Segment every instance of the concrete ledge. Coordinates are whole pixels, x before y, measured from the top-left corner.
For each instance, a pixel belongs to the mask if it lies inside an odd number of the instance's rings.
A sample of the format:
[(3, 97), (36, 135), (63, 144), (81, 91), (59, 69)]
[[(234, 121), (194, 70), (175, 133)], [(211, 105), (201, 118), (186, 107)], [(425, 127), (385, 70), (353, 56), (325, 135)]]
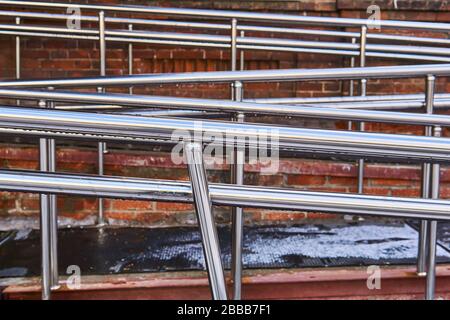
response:
[[(381, 290), (368, 290), (366, 283), (368, 277), (366, 268), (344, 268), (273, 270), (254, 270), (245, 272), (243, 283), (243, 299), (423, 299), (425, 284), (425, 279), (417, 276), (414, 267), (397, 267), (393, 266), (381, 268)], [(53, 295), (53, 299), (86, 299), (90, 300), (107, 299), (210, 299), (206, 275), (202, 272), (174, 272), (170, 273), (156, 273), (136, 275), (92, 276), (83, 277), (80, 289), (70, 291), (64, 283)], [(3, 299), (11, 300), (40, 299), (39, 278), (12, 280), (3, 291)], [(437, 269), (437, 298), (442, 299), (450, 299), (450, 265), (440, 265)]]

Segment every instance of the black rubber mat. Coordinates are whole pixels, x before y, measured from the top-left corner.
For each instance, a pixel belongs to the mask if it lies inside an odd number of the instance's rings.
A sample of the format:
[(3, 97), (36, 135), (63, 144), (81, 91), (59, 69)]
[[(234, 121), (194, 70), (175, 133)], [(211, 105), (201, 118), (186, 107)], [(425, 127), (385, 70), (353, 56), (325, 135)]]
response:
[[(437, 233), (438, 243), (449, 252), (450, 252), (450, 223), (446, 223), (440, 222), (437, 225)], [(407, 223), (410, 224), (415, 230), (419, 230), (420, 223), (417, 221), (411, 221)]]
[[(415, 264), (417, 252), (417, 231), (408, 225), (401, 223), (380, 224), (371, 222), (351, 223), (342, 222), (337, 224), (302, 225), (287, 227), (274, 226), (246, 227), (244, 241), (244, 264), (246, 268), (291, 268), (312, 267), (405, 264)], [(175, 228), (155, 229), (133, 228), (78, 228), (59, 230), (59, 265), (61, 274), (65, 274), (68, 266), (75, 265), (80, 267), (82, 274), (103, 274), (148, 272), (178, 270), (204, 270), (204, 262), (199, 233), (197, 228)], [(40, 245), (39, 232), (35, 230), (0, 232), (0, 277), (16, 277), (40, 275)], [(230, 228), (221, 227), (219, 231), (224, 263), (228, 267), (230, 260)], [(438, 263), (450, 263), (450, 253), (441, 246), (438, 249)], [(448, 224), (441, 240), (448, 244), (449, 234)]]

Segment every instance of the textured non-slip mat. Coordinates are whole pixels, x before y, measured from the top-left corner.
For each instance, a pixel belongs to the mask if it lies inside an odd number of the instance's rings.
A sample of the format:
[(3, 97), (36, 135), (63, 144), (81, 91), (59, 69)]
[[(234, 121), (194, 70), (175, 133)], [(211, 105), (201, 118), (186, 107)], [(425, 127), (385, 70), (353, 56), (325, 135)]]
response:
[[(286, 227), (274, 226), (246, 227), (244, 231), (244, 244), (243, 257), (245, 268), (291, 268), (312, 267), (405, 264), (415, 264), (417, 254), (417, 231), (406, 223), (380, 223), (366, 222), (353, 223), (329, 223)], [(104, 274), (149, 272), (175, 270), (180, 271), (205, 269), (199, 231), (195, 227), (184, 228), (145, 229), (141, 228), (85, 228), (63, 229), (59, 230), (59, 265), (61, 274), (65, 274), (68, 266), (75, 265), (80, 267), (82, 274)], [(0, 277), (36, 276), (40, 274), (40, 241), (39, 232), (35, 230), (22, 230), (18, 231), (0, 232)], [(449, 224), (441, 223), (440, 228), (440, 244), (438, 248), (438, 263), (450, 263)], [(219, 231), (223, 260), (228, 268), (230, 261), (230, 229), (222, 226)]]

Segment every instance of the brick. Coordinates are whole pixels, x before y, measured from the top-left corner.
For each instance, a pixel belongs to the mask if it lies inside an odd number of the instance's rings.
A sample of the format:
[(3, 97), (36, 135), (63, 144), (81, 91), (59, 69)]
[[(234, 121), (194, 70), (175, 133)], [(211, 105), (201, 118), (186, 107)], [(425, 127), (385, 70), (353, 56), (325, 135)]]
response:
[(302, 212), (279, 211), (278, 211), (263, 211), (262, 216), (262, 220), (264, 220), (276, 222), (280, 222), (293, 220), (304, 219), (306, 215)]
[(327, 179), (323, 176), (307, 175), (289, 175), (288, 177), (287, 184), (290, 185), (294, 185), (309, 186), (313, 185), (315, 186), (320, 185), (320, 186), (325, 184), (326, 180)]
[(156, 210), (161, 211), (169, 211), (173, 212), (180, 211), (193, 211), (194, 209), (193, 205), (191, 204), (182, 203), (162, 202), (155, 202), (156, 206)]
[(307, 214), (306, 212), (306, 218), (311, 219), (337, 219), (342, 218), (342, 215), (333, 214), (325, 213), (312, 212), (308, 212)]
[(405, 188), (407, 189), (392, 190), (392, 194), (393, 196), (404, 197), (419, 197), (421, 196), (420, 191), (420, 189), (416, 188)]
[(419, 187), (419, 182), (417, 181), (413, 181), (401, 179), (387, 179), (383, 178), (385, 179), (370, 179), (370, 184), (373, 186), (379, 186), (398, 187)]
[(144, 201), (124, 200), (113, 200), (112, 203), (112, 207), (114, 210), (121, 211), (148, 211), (153, 209), (153, 202), (149, 201)]

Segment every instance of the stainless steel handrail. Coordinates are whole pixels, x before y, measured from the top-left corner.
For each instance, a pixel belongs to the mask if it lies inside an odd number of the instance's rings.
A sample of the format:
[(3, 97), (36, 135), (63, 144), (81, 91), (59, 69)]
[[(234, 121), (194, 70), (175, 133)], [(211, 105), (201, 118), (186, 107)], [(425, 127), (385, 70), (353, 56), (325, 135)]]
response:
[[(439, 200), (365, 195), (306, 191), (284, 188), (261, 187), (255, 186), (240, 186), (211, 183), (209, 187), (213, 204), (224, 206), (236, 206), (266, 209), (279, 209), (326, 212), (340, 214), (373, 215), (377, 216), (422, 219), (450, 220), (450, 200)], [(0, 189), (10, 191), (55, 194), (76, 195), (111, 198), (189, 203), (193, 202), (191, 184), (185, 181), (142, 179), (136, 178), (66, 174), (62, 173), (50, 173), (14, 170), (0, 170)]]
[[(352, 102), (352, 108), (338, 108), (328, 107), (305, 105), (282, 105), (265, 103), (245, 102), (211, 99), (178, 98), (162, 96), (135, 95), (111, 93), (107, 95), (99, 93), (87, 93), (64, 91), (47, 91), (15, 89), (0, 89), (0, 97), (28, 100), (45, 100), (61, 102), (75, 102), (84, 103), (87, 109), (89, 104), (106, 104), (109, 108), (111, 104), (120, 106), (139, 107), (145, 108), (156, 107), (178, 110), (183, 115), (188, 114), (182, 109), (190, 109), (200, 111), (231, 113), (241, 112), (252, 114), (267, 114), (285, 116), (296, 116), (312, 118), (323, 118), (341, 120), (394, 123), (401, 124), (422, 125), (426, 126), (431, 125), (450, 126), (450, 119), (447, 115), (425, 114), (401, 112), (365, 110), (365, 105), (361, 102)], [(385, 105), (379, 102), (371, 103), (385, 106), (396, 106), (396, 102), (390, 102)], [(410, 106), (423, 106), (424, 102), (412, 102)], [(411, 102), (407, 101), (398, 103), (403, 107)], [(159, 111), (160, 115), (170, 115), (166, 112)], [(442, 103), (448, 104), (450, 100), (441, 100)], [(139, 109), (131, 112), (139, 114)], [(130, 112), (124, 109), (124, 115)], [(97, 105), (92, 108), (98, 108), (102, 105)], [(151, 111), (156, 112), (153, 116), (157, 115), (158, 111)]]
[(235, 18), (240, 20), (253, 21), (260, 21), (281, 22), (307, 24), (307, 25), (318, 24), (331, 26), (358, 27), (365, 25), (374, 25), (387, 28), (400, 28), (423, 29), (438, 31), (450, 31), (450, 25), (443, 23), (414, 22), (387, 20), (382, 20), (378, 23), (367, 19), (340, 18), (328, 17), (317, 17), (277, 14), (219, 10), (192, 9), (184, 8), (173, 8), (141, 6), (125, 6), (95, 5), (68, 3), (60, 3), (29, 1), (15, 1), (1, 0), (0, 5), (7, 5), (12, 6), (21, 5), (31, 7), (51, 8), (58, 9), (77, 8), (85, 10), (132, 13), (137, 13), (158, 14), (194, 17), (204, 19), (212, 18), (222, 20)]
[(62, 88), (76, 87), (81, 88), (87, 87), (108, 86), (134, 86), (156, 84), (206, 83), (204, 82), (217, 83), (224, 83), (237, 81), (248, 82), (265, 82), (339, 80), (402, 78), (416, 78), (425, 77), (430, 74), (436, 76), (450, 76), (450, 64), (432, 64), (430, 65), (419, 65), (376, 67), (339, 68), (319, 69), (296, 69), (229, 71), (195, 72), (160, 74), (146, 74), (109, 77), (94, 77), (63, 79), (55, 79), (6, 81), (0, 82), (0, 87), (23, 88), (45, 88), (49, 87)]
[[(363, 155), (367, 157), (379, 157), (387, 159), (406, 159), (429, 162), (450, 160), (450, 140), (443, 138), (359, 132), (337, 131), (271, 126), (246, 123), (235, 123), (215, 121), (198, 121), (189, 119), (153, 118), (119, 115), (99, 114), (17, 107), (0, 107), (0, 133), (42, 136), (56, 138), (64, 137), (85, 139), (135, 142), (140, 141), (148, 142), (152, 140), (163, 141), (173, 144), (172, 135), (174, 131), (181, 130), (190, 133), (195, 142), (212, 142), (224, 145), (229, 141), (226, 136), (227, 132), (231, 133), (249, 148), (258, 148), (258, 137), (275, 135), (278, 146), (274, 143), (274, 148), (284, 148), (300, 150), (307, 153), (325, 153), (339, 155)], [(200, 133), (194, 136), (194, 132)]]

